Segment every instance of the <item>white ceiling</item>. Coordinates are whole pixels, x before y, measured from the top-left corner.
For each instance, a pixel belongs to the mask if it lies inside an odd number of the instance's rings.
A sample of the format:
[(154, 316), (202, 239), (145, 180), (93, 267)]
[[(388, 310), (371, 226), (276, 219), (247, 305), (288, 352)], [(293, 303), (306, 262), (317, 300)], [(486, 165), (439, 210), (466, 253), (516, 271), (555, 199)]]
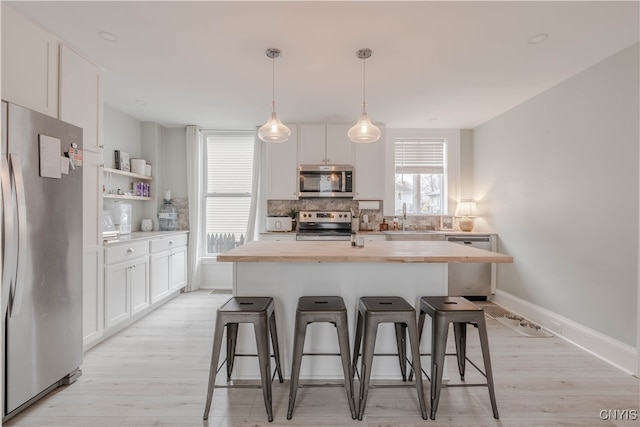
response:
[[(265, 122), (270, 111), (272, 61), (265, 56), (265, 48), (279, 47), (284, 55), (275, 62), (277, 112), (283, 122), (356, 122), (362, 103), (362, 61), (356, 57), (356, 50), (368, 46), (374, 53), (366, 63), (367, 102), (370, 119), (394, 127), (441, 128), (473, 128), (632, 44), (639, 40), (639, 9), (637, 1), (613, 2), (456, 2), (400, 1), (378, 2), (245, 2), (177, 1), (147, 2), (83, 1), (9, 2), (104, 69), (104, 102), (142, 121), (154, 121), (170, 128), (192, 123), (209, 128), (250, 128)], [(107, 42), (98, 36), (98, 31), (108, 31), (118, 36), (118, 42)], [(545, 43), (531, 44), (527, 40), (540, 33), (550, 34)]]

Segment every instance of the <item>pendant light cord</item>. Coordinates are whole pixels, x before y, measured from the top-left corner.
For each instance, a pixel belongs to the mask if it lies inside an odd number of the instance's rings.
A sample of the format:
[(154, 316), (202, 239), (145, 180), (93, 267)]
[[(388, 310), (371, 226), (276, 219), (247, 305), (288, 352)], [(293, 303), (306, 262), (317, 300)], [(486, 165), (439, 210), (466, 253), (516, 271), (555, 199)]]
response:
[(272, 58), (272, 112), (275, 112), (275, 58)]
[(366, 78), (365, 65), (366, 59), (367, 58), (363, 59), (363, 111), (364, 111), (366, 103)]

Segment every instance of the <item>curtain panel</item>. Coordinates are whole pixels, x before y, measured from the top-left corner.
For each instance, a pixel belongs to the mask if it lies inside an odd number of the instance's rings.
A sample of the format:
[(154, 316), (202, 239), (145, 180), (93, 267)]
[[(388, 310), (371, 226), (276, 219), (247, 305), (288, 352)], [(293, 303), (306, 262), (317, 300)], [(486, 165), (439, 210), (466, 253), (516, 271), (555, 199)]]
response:
[(189, 216), (189, 225), (190, 231), (189, 235), (188, 256), (188, 282), (183, 292), (190, 292), (199, 289), (200, 285), (200, 253), (202, 229), (202, 162), (204, 151), (201, 129), (197, 126), (189, 125), (186, 130), (187, 177)]

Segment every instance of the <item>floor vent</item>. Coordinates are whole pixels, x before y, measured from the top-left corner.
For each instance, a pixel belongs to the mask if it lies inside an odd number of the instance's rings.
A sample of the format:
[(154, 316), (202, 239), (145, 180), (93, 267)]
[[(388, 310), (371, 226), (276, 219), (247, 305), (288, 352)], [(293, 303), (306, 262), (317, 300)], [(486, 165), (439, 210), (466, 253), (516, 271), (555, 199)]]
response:
[(538, 325), (518, 315), (513, 313), (506, 309), (489, 301), (486, 302), (475, 302), (473, 303), (483, 308), (487, 316), (514, 330), (521, 335), (528, 337), (535, 337), (540, 338), (554, 336)]
[(491, 302), (474, 302), (474, 304), (478, 306), (483, 308), (486, 315), (491, 318), (496, 320), (499, 318), (504, 317), (508, 315), (515, 316), (514, 314), (502, 307)]
[(219, 295), (224, 294), (229, 295), (233, 292), (232, 291), (231, 289), (214, 289), (209, 293), (212, 295)]

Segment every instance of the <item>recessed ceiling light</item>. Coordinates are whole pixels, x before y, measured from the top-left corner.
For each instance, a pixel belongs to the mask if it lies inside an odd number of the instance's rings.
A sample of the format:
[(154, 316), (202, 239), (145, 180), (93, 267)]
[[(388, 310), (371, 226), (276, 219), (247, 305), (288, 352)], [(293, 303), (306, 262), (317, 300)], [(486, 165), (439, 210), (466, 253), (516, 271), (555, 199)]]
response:
[(139, 100), (134, 100), (134, 104), (135, 103), (142, 106), (147, 105), (147, 102), (143, 100), (137, 99)]
[(439, 119), (437, 118), (431, 118), (427, 120), (429, 121), (427, 122), (434, 123), (439, 121)]
[(540, 33), (542, 34), (538, 34), (530, 38), (528, 41), (531, 44), (537, 44), (543, 42), (548, 39), (549, 35), (545, 33)]
[(114, 34), (109, 32), (104, 31), (100, 31), (98, 34), (101, 38), (107, 41), (114, 42), (118, 41), (118, 37)]

